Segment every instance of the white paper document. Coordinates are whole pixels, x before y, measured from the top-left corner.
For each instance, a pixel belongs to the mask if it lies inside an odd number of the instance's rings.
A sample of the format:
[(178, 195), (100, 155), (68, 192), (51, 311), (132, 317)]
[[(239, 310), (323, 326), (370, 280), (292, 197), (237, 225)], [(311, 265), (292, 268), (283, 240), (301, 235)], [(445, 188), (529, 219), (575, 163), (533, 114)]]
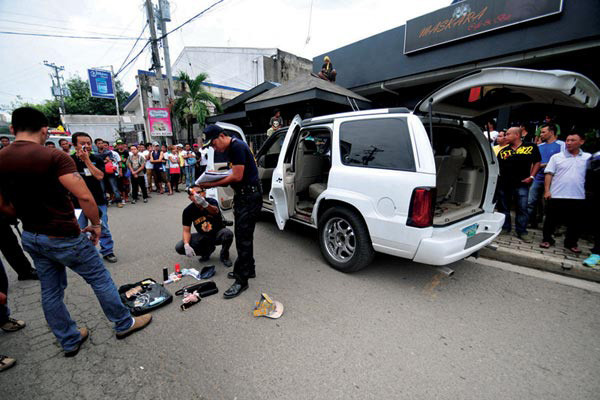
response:
[(207, 182), (212, 182), (220, 180), (232, 174), (232, 170), (230, 168), (229, 170), (219, 171), (205, 171), (194, 183), (199, 184)]

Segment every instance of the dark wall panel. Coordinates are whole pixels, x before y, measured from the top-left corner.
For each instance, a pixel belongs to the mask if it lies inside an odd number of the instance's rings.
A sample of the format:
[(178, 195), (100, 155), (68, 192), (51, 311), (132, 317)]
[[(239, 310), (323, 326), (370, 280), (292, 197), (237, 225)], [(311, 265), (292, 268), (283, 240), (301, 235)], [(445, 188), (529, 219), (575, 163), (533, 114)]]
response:
[[(517, 25), (408, 55), (403, 55), (404, 25), (327, 53), (331, 58), (335, 68), (338, 72), (337, 83), (344, 87), (351, 88), (377, 82), (496, 57), (600, 37), (600, 0), (564, 0), (563, 14)], [(325, 54), (313, 58), (313, 68), (315, 72), (319, 71)]]

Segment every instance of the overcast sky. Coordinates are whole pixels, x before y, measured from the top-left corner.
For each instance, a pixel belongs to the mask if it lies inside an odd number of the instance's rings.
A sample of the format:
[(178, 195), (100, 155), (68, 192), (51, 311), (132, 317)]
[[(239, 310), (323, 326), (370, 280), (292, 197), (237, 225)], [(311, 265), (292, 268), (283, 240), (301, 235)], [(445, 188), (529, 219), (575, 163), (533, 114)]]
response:
[[(171, 60), (175, 61), (184, 46), (221, 46), (278, 48), (309, 59), (320, 54), (401, 25), (407, 20), (450, 4), (449, 0), (226, 0), (211, 11), (169, 36)], [(50, 98), (50, 69), (41, 63), (45, 60), (65, 66), (64, 77), (78, 75), (85, 79), (87, 68), (114, 65), (115, 71), (119, 68), (133, 45), (133, 41), (50, 38), (0, 34), (0, 51), (2, 55), (0, 66), (0, 105), (7, 105), (20, 94), (24, 101), (38, 102)], [(22, 0), (18, 1), (0, 0), (0, 31), (48, 33), (66, 35), (93, 36), (117, 36), (138, 37), (145, 23), (143, 0)], [(171, 0), (171, 20), (166, 29), (171, 29), (211, 5), (217, 0)], [(134, 91), (136, 70), (150, 68), (150, 53), (147, 49), (119, 78), (127, 91)], [(139, 42), (135, 55), (145, 42)], [(143, 36), (148, 37), (148, 29)]]

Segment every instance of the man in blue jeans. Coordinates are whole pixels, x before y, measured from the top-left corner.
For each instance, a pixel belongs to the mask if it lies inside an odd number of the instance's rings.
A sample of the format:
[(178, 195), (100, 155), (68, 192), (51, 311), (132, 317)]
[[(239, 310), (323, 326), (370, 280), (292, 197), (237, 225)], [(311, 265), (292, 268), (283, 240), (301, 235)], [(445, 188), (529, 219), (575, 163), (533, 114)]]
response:
[(533, 242), (527, 231), (528, 216), (527, 211), (527, 206), (529, 187), (538, 171), (540, 166), (541, 157), (537, 145), (530, 143), (522, 143), (521, 129), (517, 127), (512, 127), (505, 133), (505, 140), (508, 145), (500, 150), (497, 155), (499, 164), (500, 174), (498, 185), (498, 210), (506, 215), (503, 227), (503, 233), (510, 233), (512, 228), (511, 219), (511, 207), (514, 201), (516, 212), (515, 231), (518, 238), (527, 244)]
[(104, 171), (104, 193), (108, 187), (113, 194), (113, 204), (116, 204), (118, 208), (122, 208), (121, 197), (118, 187), (117, 181), (118, 173), (118, 168), (117, 166), (120, 159), (116, 153), (108, 149), (108, 143), (100, 139), (96, 139), (94, 142), (98, 149), (98, 155), (102, 160), (105, 166)]
[(531, 228), (537, 228), (538, 218), (538, 210), (540, 207), (544, 192), (544, 170), (552, 155), (556, 154), (563, 150), (565, 145), (563, 141), (557, 140), (556, 125), (550, 123), (542, 125), (540, 133), (540, 138), (544, 142), (537, 146), (541, 156), (541, 161), (540, 168), (536, 175), (534, 180), (529, 190), (527, 210)]
[[(22, 107), (13, 111), (10, 129), (17, 139), (9, 148), (3, 150), (0, 159), (0, 213), (19, 218), (23, 224), (22, 244), (33, 259), (41, 282), (42, 305), (47, 322), (68, 357), (75, 356), (89, 336), (88, 328), (79, 328), (72, 319), (63, 301), (64, 290), (67, 286), (66, 266), (80, 275), (93, 289), (106, 317), (113, 322), (117, 339), (122, 339), (148, 325), (152, 318), (149, 314), (134, 318), (122, 303), (114, 282), (95, 248), (101, 234), (101, 222), (96, 203), (70, 156), (60, 150), (43, 147), (48, 135), (48, 122), (44, 114), (34, 108)], [(76, 220), (70, 194), (77, 199), (85, 216), (91, 221), (91, 225), (82, 230)]]
[[(72, 135), (72, 141), (75, 151), (71, 156), (75, 163), (77, 170), (82, 177), (86, 185), (94, 197), (98, 208), (101, 220), (100, 249), (101, 254), (105, 260), (115, 264), (118, 260), (114, 253), (114, 243), (108, 223), (107, 202), (101, 183), (104, 177), (104, 163), (101, 158), (91, 153), (92, 147), (92, 141), (90, 135), (84, 132), (77, 132)], [(82, 212), (78, 219), (79, 226), (83, 230), (88, 224), (88, 219)], [(77, 199), (74, 196), (72, 199), (74, 207), (78, 209), (81, 208)]]

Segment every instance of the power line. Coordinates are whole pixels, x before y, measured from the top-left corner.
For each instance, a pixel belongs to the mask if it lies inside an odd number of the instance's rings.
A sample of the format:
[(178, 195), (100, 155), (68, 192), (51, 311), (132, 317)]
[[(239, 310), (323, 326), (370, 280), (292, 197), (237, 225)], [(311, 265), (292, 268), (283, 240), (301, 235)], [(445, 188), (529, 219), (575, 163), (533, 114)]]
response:
[(178, 26), (170, 31), (157, 38), (157, 40), (161, 40), (165, 37), (181, 28), (185, 25), (191, 22), (195, 19), (201, 16), (219, 4), (225, 1), (226, 0), (219, 0), (211, 5), (207, 8), (195, 15)]
[(115, 75), (115, 79), (119, 74), (119, 73), (129, 66), (132, 63), (139, 57), (148, 46), (150, 44), (150, 40), (148, 40), (144, 46), (128, 63), (124, 65), (119, 69)]
[[(68, 31), (73, 31), (79, 33), (87, 33), (101, 35), (107, 35), (117, 37), (128, 37), (122, 35), (122, 33), (118, 34), (114, 34), (106, 32), (102, 32), (85, 30), (80, 30), (73, 28), (56, 26), (44, 24), (39, 27), (46, 28), (52, 28), (59, 29), (63, 31), (67, 30)], [(32, 24), (30, 23), (0, 18), (0, 21), (9, 23), (13, 24), (17, 24), (31, 26)], [(13, 28), (22, 29), (18, 27), (6, 27), (10, 29)], [(39, 33), (45, 33), (44, 31)]]
[(103, 40), (138, 40), (137, 38), (131, 37), (112, 37), (90, 36), (83, 36), (65, 35), (45, 34), (41, 33), (23, 32), (1, 31), (0, 30), (0, 34), (16, 35), (31, 36), (46, 37), (67, 38), (80, 39)]
[(140, 34), (133, 45), (129, 52), (125, 58), (121, 66), (118, 70), (117, 74), (122, 71), (123, 67), (123, 66), (127, 61), (131, 54), (135, 48), (140, 39), (148, 26), (148, 25), (147, 21)]

